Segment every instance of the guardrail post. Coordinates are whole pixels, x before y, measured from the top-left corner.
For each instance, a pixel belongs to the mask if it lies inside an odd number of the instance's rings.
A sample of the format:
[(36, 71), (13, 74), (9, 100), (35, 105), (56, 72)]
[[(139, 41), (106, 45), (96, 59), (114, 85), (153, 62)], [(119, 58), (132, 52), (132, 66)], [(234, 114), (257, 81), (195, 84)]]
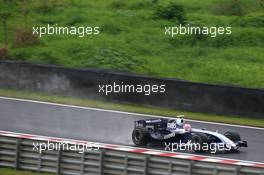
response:
[(242, 168), (238, 165), (239, 166), (235, 167), (235, 175), (240, 175), (240, 169)]
[(38, 162), (39, 160), (38, 165), (38, 172), (42, 171), (41, 170), (42, 162), (42, 151), (39, 152), (39, 155), (38, 160), (39, 158)]
[(193, 162), (192, 160), (189, 164), (188, 168), (189, 172), (188, 170), (189, 173), (187, 174), (192, 175), (193, 169), (194, 160)]
[(171, 160), (169, 162), (168, 173), (171, 174), (172, 174), (172, 166), (173, 164)]
[(19, 168), (19, 163), (20, 153), (20, 149), (21, 141), (23, 140), (19, 139), (16, 141), (16, 150), (15, 165), (15, 169), (18, 170)]
[(128, 175), (128, 170), (127, 172), (128, 164), (128, 156), (126, 155), (124, 159), (125, 159), (124, 164), (124, 169), (125, 167), (124, 172), (125, 173), (123, 174)]
[(148, 167), (149, 159), (149, 155), (147, 155), (145, 156), (144, 165), (144, 173), (142, 174), (147, 175), (148, 175)]
[(56, 174), (58, 174), (59, 175), (60, 173), (61, 159), (61, 155), (62, 151), (61, 153), (61, 148), (59, 148), (57, 156), (57, 167)]
[(86, 154), (85, 150), (82, 154), (81, 167), (81, 169), (80, 174), (83, 175), (84, 174), (85, 164), (85, 160)]
[(104, 149), (100, 149), (100, 156), (99, 154), (100, 158), (100, 162), (99, 169), (99, 174), (102, 175), (103, 175), (104, 162), (104, 158), (103, 160), (105, 150)]
[(213, 170), (215, 175), (218, 175), (218, 170), (217, 166), (214, 166), (214, 170)]

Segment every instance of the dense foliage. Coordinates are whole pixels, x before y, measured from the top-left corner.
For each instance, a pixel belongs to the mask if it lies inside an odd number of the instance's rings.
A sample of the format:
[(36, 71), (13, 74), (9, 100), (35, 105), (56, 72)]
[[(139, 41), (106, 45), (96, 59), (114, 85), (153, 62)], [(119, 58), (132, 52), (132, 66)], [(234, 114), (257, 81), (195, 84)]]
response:
[[(262, 0), (182, 0), (135, 0), (131, 1), (119, 0), (99, 0), (95, 1), (79, 0), (62, 0), (58, 1), (52, 0), (0, 0), (0, 15), (1, 25), (5, 20), (7, 29), (8, 51), (2, 49), (2, 55), (14, 60), (24, 60), (62, 65), (69, 67), (103, 68), (121, 71), (127, 71), (161, 77), (170, 77), (192, 81), (225, 84), (232, 84), (249, 87), (264, 87), (264, 8)], [(47, 36), (36, 38), (28, 33), (28, 28), (49, 24), (65, 26), (100, 26), (100, 35), (81, 38), (74, 36)], [(203, 36), (188, 35), (172, 38), (164, 35), (164, 26), (176, 26), (181, 23), (202, 26), (232, 26), (232, 35), (222, 35), (214, 38)], [(0, 24), (0, 48), (4, 46), (4, 33)]]

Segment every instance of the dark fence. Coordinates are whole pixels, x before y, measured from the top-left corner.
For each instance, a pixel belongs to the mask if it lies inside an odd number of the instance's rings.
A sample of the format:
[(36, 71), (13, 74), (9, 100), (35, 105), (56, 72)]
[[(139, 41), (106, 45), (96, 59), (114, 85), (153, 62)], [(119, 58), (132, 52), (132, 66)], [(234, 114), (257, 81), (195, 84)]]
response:
[[(102, 70), (93, 70), (73, 69), (47, 65), (41, 65), (29, 63), (19, 62), (2, 61), (0, 64), (0, 88), (8, 88), (33, 91), (38, 92), (42, 92), (59, 95), (63, 95), (86, 98), (113, 101), (124, 102), (164, 107), (182, 110), (220, 114), (236, 115), (260, 117), (264, 116), (264, 90), (258, 89), (252, 89), (237, 87), (223, 86), (189, 82), (171, 79), (161, 79), (122, 73), (114, 73)], [(113, 84), (113, 82), (120, 84), (138, 85), (143, 85), (147, 84), (152, 85), (166, 85), (166, 93), (153, 93), (150, 95), (144, 95), (144, 93), (113, 93), (106, 95), (99, 93), (99, 85), (106, 84)]]

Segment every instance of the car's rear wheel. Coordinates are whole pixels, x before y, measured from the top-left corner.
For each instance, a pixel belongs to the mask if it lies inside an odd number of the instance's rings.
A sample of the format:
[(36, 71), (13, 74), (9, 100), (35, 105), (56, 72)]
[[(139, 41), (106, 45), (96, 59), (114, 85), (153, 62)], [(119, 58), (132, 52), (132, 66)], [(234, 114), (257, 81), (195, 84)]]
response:
[(241, 139), (240, 135), (236, 132), (230, 131), (228, 131), (223, 134), (232, 141), (236, 143), (237, 142), (241, 140)]
[(149, 141), (150, 137), (148, 132), (145, 128), (139, 127), (138, 127), (134, 129), (132, 135), (132, 139), (135, 145), (142, 146), (147, 145)]
[(208, 144), (208, 138), (206, 134), (202, 133), (197, 133), (193, 134), (191, 139), (192, 147), (195, 152), (202, 152), (207, 151), (209, 150), (205, 150), (203, 149), (204, 145), (204, 144)]

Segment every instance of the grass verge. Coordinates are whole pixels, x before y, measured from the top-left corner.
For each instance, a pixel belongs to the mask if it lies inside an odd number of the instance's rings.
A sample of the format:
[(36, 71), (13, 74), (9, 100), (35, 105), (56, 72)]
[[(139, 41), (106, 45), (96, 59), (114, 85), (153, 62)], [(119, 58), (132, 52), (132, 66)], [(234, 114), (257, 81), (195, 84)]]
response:
[(3, 175), (52, 175), (54, 174), (46, 173), (40, 173), (28, 171), (24, 171), (18, 170), (20, 171), (16, 170), (7, 168), (0, 168), (0, 174)]
[(121, 104), (93, 100), (74, 98), (71, 97), (55, 96), (39, 93), (35, 93), (24, 91), (8, 90), (4, 89), (0, 89), (0, 96), (19, 98), (36, 100), (43, 101), (58, 103), (74, 105), (91, 107), (107, 109), (139, 113), (156, 115), (167, 116), (175, 116), (179, 114), (184, 114), (187, 119), (191, 119), (198, 120), (216, 122), (234, 124), (260, 127), (264, 128), (264, 119), (257, 119), (248, 117), (228, 116), (208, 114), (183, 111), (174, 110), (162, 108), (142, 106), (143, 105)]
[[(135, 0), (131, 1), (117, 0), (98, 0), (94, 1), (80, 0), (40, 0), (14, 1), (0, 0), (0, 13), (7, 19), (8, 49), (8, 59), (23, 60), (32, 62), (53, 64), (62, 66), (78, 68), (99, 68), (136, 73), (157, 77), (176, 78), (196, 82), (236, 85), (253, 88), (264, 88), (263, 76), (264, 72), (264, 54), (263, 50), (264, 44), (264, 11), (259, 0), (205, 0), (201, 1), (195, 0)], [(210, 27), (232, 27), (232, 35), (218, 35), (214, 37), (210, 35), (179, 35), (172, 37), (164, 33), (164, 27), (174, 27), (179, 26), (180, 19), (186, 19), (186, 25)], [(52, 27), (100, 27), (100, 35), (88, 35), (84, 37), (64, 35), (44, 35), (40, 37), (32, 36), (32, 27), (47, 27), (48, 23)], [(0, 28), (0, 48), (3, 47), (4, 31), (1, 23)], [(177, 8), (184, 9), (178, 12)]]

